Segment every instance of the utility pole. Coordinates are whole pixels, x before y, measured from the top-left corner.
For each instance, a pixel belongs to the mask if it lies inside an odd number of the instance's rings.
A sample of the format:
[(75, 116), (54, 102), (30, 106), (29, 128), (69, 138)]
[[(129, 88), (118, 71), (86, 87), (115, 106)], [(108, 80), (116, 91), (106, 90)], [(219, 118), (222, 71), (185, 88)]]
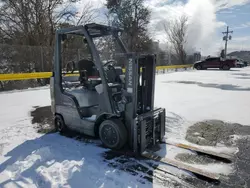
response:
[(225, 44), (224, 55), (225, 59), (227, 55), (227, 44), (228, 40), (231, 40), (232, 38), (231, 34), (229, 37), (229, 33), (233, 33), (233, 31), (229, 31), (229, 26), (227, 26), (227, 31), (226, 32), (222, 32), (223, 34), (227, 34), (223, 37), (223, 40), (225, 40)]

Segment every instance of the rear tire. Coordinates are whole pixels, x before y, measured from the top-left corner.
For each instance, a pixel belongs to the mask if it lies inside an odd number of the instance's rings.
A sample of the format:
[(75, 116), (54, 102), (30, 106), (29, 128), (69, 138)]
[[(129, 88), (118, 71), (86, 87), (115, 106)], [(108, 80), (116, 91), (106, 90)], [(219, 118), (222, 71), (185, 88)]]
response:
[(222, 68), (224, 70), (230, 70), (230, 67), (227, 65), (223, 65)]
[(109, 119), (111, 120), (106, 120), (102, 122), (99, 128), (99, 136), (104, 146), (111, 149), (115, 149), (117, 150), (122, 148), (126, 144), (128, 135), (127, 131), (124, 124), (119, 120), (117, 119)]
[(60, 115), (55, 115), (54, 122), (55, 127), (56, 131), (61, 132), (59, 133), (64, 133), (67, 129), (66, 125), (62, 116)]

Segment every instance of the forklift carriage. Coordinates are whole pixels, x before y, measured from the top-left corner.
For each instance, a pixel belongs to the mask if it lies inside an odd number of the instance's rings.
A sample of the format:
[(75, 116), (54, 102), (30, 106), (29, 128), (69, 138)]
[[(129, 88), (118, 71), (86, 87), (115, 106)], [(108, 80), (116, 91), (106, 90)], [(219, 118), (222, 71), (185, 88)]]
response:
[[(120, 39), (119, 35), (122, 30), (117, 28), (93, 23), (87, 25), (61, 29), (56, 32), (56, 42), (54, 58), (53, 74), (50, 81), (51, 99), (52, 109), (56, 129), (60, 132), (66, 131), (70, 129), (92, 136), (99, 137), (105, 147), (113, 149), (122, 149), (127, 143), (134, 153), (140, 154), (151, 147), (162, 141), (165, 133), (165, 108), (154, 108), (155, 74), (156, 56), (151, 54), (141, 55), (129, 52)], [(63, 42), (71, 35), (76, 35), (83, 39), (82, 42), (86, 44), (91, 54), (91, 58), (85, 58), (80, 60), (76, 63), (68, 64), (64, 70), (62, 64), (62, 48)], [(124, 75), (121, 67), (115, 66), (117, 62), (114, 59), (103, 62), (93, 40), (104, 37), (105, 36), (111, 36), (123, 53), (116, 53), (114, 57), (123, 57), (125, 64), (125, 73)], [(72, 74), (79, 73), (74, 77), (73, 75), (69, 76), (70, 69)]]

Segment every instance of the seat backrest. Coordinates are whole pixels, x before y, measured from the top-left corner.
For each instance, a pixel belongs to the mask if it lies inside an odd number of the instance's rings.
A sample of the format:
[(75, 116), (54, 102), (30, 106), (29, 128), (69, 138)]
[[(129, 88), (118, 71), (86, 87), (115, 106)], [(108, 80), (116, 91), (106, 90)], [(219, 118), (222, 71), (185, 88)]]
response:
[[(94, 65), (93, 61), (85, 59), (83, 59), (78, 62), (78, 68), (80, 75), (80, 82), (84, 85), (90, 89), (94, 89), (93, 87), (100, 82), (102, 81), (100, 80), (95, 80), (100, 77), (99, 74), (98, 70), (95, 67), (95, 63)], [(91, 80), (91, 78), (94, 78), (94, 80)]]
[(99, 76), (99, 74), (96, 68), (95, 67), (95, 63), (94, 65), (93, 61), (85, 59), (83, 59), (79, 61), (78, 64), (78, 69), (80, 73), (80, 77), (82, 77), (86, 76), (83, 72), (85, 71), (87, 75), (87, 77)]

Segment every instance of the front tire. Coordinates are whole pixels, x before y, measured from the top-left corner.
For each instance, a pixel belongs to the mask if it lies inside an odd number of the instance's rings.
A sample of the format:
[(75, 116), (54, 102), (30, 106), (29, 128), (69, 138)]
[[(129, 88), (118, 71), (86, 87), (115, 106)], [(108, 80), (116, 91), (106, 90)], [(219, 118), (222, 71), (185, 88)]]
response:
[(197, 65), (196, 68), (197, 70), (201, 70), (202, 68), (202, 66), (201, 65)]
[(127, 131), (124, 124), (119, 120), (117, 119), (109, 119), (111, 120), (106, 120), (102, 122), (99, 128), (99, 136), (104, 146), (111, 149), (115, 149), (117, 150), (122, 148), (126, 144), (128, 135)]

